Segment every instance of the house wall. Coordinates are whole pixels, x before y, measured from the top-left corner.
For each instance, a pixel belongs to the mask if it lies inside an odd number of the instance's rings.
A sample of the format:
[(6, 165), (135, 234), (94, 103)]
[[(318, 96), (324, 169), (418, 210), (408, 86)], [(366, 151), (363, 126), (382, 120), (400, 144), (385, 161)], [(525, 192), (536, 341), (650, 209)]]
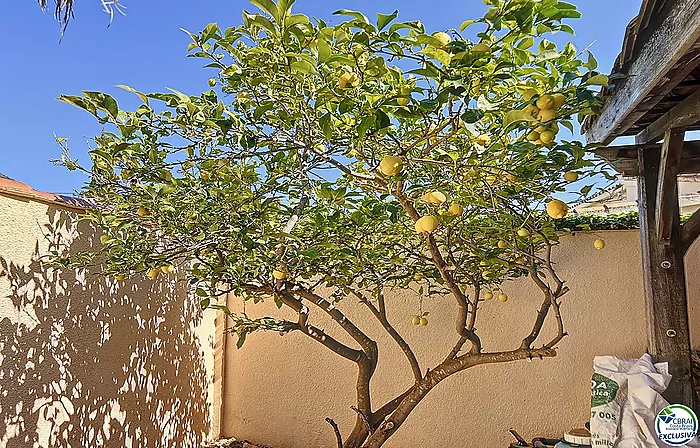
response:
[[(502, 448), (512, 441), (507, 429), (514, 428), (526, 438), (541, 436), (561, 436), (563, 431), (583, 425), (589, 418), (592, 362), (595, 355), (642, 356), (646, 345), (639, 236), (638, 231), (608, 231), (564, 237), (554, 256), (561, 274), (572, 291), (565, 296), (563, 311), (566, 329), (570, 334), (559, 344), (559, 354), (556, 358), (476, 367), (453, 376), (437, 386), (418, 407), (386, 446), (406, 448), (436, 446), (448, 448), (485, 446)], [(300, 334), (281, 335), (270, 333), (250, 335), (242, 349), (236, 349), (232, 335), (225, 354), (223, 433), (276, 448), (335, 447), (332, 430), (323, 419), (330, 416), (338, 423), (343, 434), (348, 434), (354, 421), (353, 405), (355, 366)], [(423, 369), (434, 366), (448, 353), (455, 339), (453, 324), (455, 308), (448, 298), (424, 300), (423, 309), (430, 312), (428, 327), (413, 327), (409, 321), (419, 308), (418, 296), (393, 292), (386, 297), (389, 319), (415, 349)], [(527, 279), (520, 279), (503, 286), (511, 299), (506, 303), (490, 302), (484, 304), (477, 326), (486, 351), (516, 348), (525, 334), (529, 333), (540, 298), (534, 285)], [(372, 384), (375, 408), (412, 385), (412, 377), (406, 360), (365, 309), (354, 301), (349, 300), (339, 306), (379, 343), (380, 361)], [(700, 313), (700, 247), (696, 244), (687, 257), (688, 285), (691, 319), (696, 322)], [(277, 311), (272, 303), (247, 304), (247, 313), (253, 316)], [(312, 311), (313, 318), (323, 328), (347, 342), (333, 325)], [(593, 250), (592, 243), (599, 236), (608, 242), (603, 251)], [(700, 345), (700, 328), (692, 328), (694, 346)], [(544, 335), (551, 334), (554, 328), (547, 326)], [(231, 298), (229, 307), (239, 305)]]
[(76, 223), (76, 214), (56, 205), (0, 195), (0, 447), (14, 448), (113, 447), (198, 447), (210, 431), (209, 422), (213, 419), (212, 392), (214, 311), (201, 313), (196, 300), (188, 300), (183, 283), (176, 273), (161, 281), (151, 282), (141, 278), (120, 282), (74, 270), (55, 271), (44, 257), (55, 247), (68, 247), (70, 251), (97, 247), (100, 234), (85, 223)]

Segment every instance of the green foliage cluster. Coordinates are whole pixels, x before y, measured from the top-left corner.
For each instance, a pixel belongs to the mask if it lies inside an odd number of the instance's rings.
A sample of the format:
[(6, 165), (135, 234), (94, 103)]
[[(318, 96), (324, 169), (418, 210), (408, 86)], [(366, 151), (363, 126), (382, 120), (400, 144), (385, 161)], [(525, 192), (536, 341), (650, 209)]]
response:
[[(560, 126), (573, 129), (573, 121), (595, 112), (599, 105), (593, 86), (608, 84), (591, 55), (583, 62), (571, 43), (560, 48), (546, 37), (552, 33), (573, 31), (561, 20), (580, 16), (573, 5), (557, 0), (488, 0), (488, 14), (445, 33), (430, 33), (420, 21), (397, 22), (397, 12), (379, 15), (374, 22), (358, 11), (340, 10), (335, 14), (346, 19), (335, 25), (291, 11), (292, 0), (252, 0), (261, 13), (244, 12), (242, 26), (223, 29), (212, 23), (199, 33), (191, 33), (190, 56), (204, 59), (215, 74), (209, 83), (212, 88), (194, 96), (177, 91), (145, 94), (123, 85), (143, 101), (134, 111), (123, 110), (107, 93), (89, 92), (59, 99), (91, 112), (106, 126), (90, 151), (93, 166), (85, 168), (65, 154), (65, 166), (89, 173), (84, 194), (106, 206), (85, 216), (104, 229), (103, 250), (63, 260), (69, 263), (100, 262), (106, 275), (158, 275), (180, 265), (204, 306), (217, 306), (214, 298), (225, 289), (255, 301), (280, 289), (311, 291), (331, 287), (331, 301), (337, 302), (357, 290), (379, 291), (383, 287), (411, 288), (423, 295), (465, 294), (459, 288), (496, 288), (506, 279), (551, 268), (542, 252), (557, 242), (556, 228), (542, 211), (546, 202), (569, 187), (562, 173), (576, 170), (584, 179), (599, 171), (602, 164), (588, 157), (583, 143), (555, 138)], [(234, 316), (242, 336), (256, 329), (275, 329), (274, 323)], [(377, 168), (386, 156), (398, 157), (404, 166), (396, 176), (383, 175)], [(416, 233), (414, 223), (420, 216), (434, 216), (439, 227), (430, 233)], [(424, 200), (426, 192), (444, 193), (444, 204)], [(553, 94), (562, 100), (556, 108), (545, 106)], [(473, 41), (462, 34), (466, 28), (477, 30)], [(281, 307), (280, 294), (272, 294)]]

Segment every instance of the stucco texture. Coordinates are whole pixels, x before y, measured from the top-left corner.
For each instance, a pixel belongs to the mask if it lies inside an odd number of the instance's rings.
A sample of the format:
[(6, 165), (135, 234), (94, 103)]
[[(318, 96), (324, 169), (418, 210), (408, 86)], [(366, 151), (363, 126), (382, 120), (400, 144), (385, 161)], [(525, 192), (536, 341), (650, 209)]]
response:
[[(593, 357), (599, 355), (638, 357), (644, 353), (646, 341), (639, 236), (638, 231), (608, 231), (564, 237), (554, 256), (560, 273), (572, 291), (565, 296), (563, 309), (565, 326), (569, 334), (559, 345), (557, 358), (476, 367), (452, 376), (437, 386), (417, 408), (386, 446), (407, 448), (431, 446), (445, 447), (506, 446), (513, 441), (507, 430), (512, 427), (528, 439), (538, 436), (561, 436), (564, 430), (583, 425), (588, 419), (590, 410), (590, 381)], [(356, 416), (350, 408), (354, 403), (355, 366), (299, 333), (283, 336), (270, 333), (258, 333), (248, 337), (243, 349), (236, 349), (234, 336), (226, 345), (223, 414), (223, 434), (246, 439), (275, 448), (335, 447), (332, 430), (323, 419), (330, 416), (338, 423), (343, 434), (348, 435)], [(411, 326), (410, 318), (419, 308), (419, 297), (392, 292), (387, 298), (388, 318), (415, 349), (423, 370), (436, 365), (446, 356), (455, 340), (453, 325), (455, 306), (448, 298), (424, 300), (423, 309), (430, 312), (428, 327)], [(511, 299), (506, 303), (490, 302), (484, 304), (477, 325), (486, 351), (515, 348), (531, 328), (541, 295), (529, 279), (519, 279), (502, 287)], [(380, 360), (372, 385), (375, 409), (410, 386), (412, 378), (407, 361), (365, 308), (349, 299), (339, 307), (379, 343)], [(700, 250), (696, 245), (687, 256), (691, 320), (697, 320), (700, 282), (697, 269)], [(247, 304), (249, 316), (276, 312), (273, 303)], [(312, 310), (313, 319), (339, 339), (351, 343), (329, 322)], [(595, 251), (592, 243), (598, 236), (608, 241), (605, 250)], [(696, 345), (700, 340), (698, 328), (691, 331)], [(544, 337), (551, 334), (553, 327), (544, 329)], [(234, 298), (229, 298), (230, 307), (238, 306)]]
[(203, 316), (195, 300), (188, 300), (177, 272), (159, 283), (137, 279), (121, 282), (79, 271), (53, 269), (45, 257), (52, 249), (68, 247), (70, 251), (98, 246), (99, 233), (85, 223), (77, 223), (75, 214), (56, 205), (0, 195), (0, 374), (0, 447), (14, 448), (115, 447), (197, 447), (210, 430), (213, 312)]

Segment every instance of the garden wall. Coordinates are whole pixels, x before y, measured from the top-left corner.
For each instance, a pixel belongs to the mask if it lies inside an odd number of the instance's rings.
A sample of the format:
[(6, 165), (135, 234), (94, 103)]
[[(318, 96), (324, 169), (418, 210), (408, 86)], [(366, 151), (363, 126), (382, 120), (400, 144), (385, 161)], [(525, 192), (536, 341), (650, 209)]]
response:
[[(456, 448), (481, 446), (504, 447), (512, 440), (507, 431), (513, 427), (527, 438), (558, 435), (589, 420), (591, 363), (595, 355), (640, 356), (645, 350), (645, 326), (639, 236), (637, 231), (595, 232), (608, 242), (604, 251), (593, 250), (594, 235), (585, 233), (565, 237), (554, 254), (560, 271), (571, 291), (566, 297), (563, 309), (566, 328), (570, 335), (561, 342), (559, 356), (553, 359), (476, 367), (449, 378), (432, 391), (390, 441), (388, 447), (415, 448), (429, 446)], [(323, 418), (332, 417), (346, 436), (356, 416), (349, 406), (353, 405), (355, 367), (299, 333), (282, 337), (272, 333), (260, 333), (249, 336), (243, 348), (237, 351), (233, 338), (226, 344), (223, 414), (223, 433), (278, 448), (335, 447), (332, 431)], [(445, 357), (455, 338), (453, 326), (455, 308), (448, 298), (424, 301), (424, 310), (429, 311), (429, 327), (413, 327), (409, 318), (418, 311), (418, 298), (405, 294), (390, 294), (387, 299), (389, 319), (413, 346), (424, 370), (435, 365)], [(477, 326), (486, 350), (513, 349), (529, 333), (540, 298), (536, 287), (526, 278), (503, 286), (511, 299), (506, 303), (492, 302), (484, 304)], [(364, 308), (353, 300), (340, 305), (347, 314), (361, 323), (379, 343), (381, 360), (372, 383), (375, 407), (412, 385), (412, 377), (405, 358)], [(700, 322), (700, 245), (696, 244), (687, 257), (691, 319)], [(254, 315), (275, 309), (273, 304), (247, 305), (247, 313)], [(332, 324), (321, 320), (321, 326), (347, 342)], [(700, 327), (692, 330), (694, 345), (700, 347)]]
[[(11, 197), (0, 195), (0, 447), (15, 448), (111, 447), (158, 448), (172, 446), (196, 448), (210, 431), (213, 394), (212, 388), (214, 311), (202, 315), (196, 300), (187, 300), (182, 282), (116, 281), (71, 270), (58, 272), (50, 267), (44, 256), (53, 248), (67, 245), (73, 250), (94, 247), (99, 244), (99, 234), (84, 223), (77, 223), (72, 208), (51, 200), (52, 196), (31, 191), (23, 184), (4, 180), (24, 190)], [(177, 280), (176, 272), (169, 280)]]

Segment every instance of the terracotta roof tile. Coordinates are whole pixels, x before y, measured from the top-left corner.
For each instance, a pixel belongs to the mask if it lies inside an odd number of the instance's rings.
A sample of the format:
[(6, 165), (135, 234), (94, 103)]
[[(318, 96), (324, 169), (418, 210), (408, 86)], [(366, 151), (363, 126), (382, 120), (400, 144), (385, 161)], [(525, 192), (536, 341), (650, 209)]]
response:
[(94, 204), (84, 199), (39, 191), (32, 188), (28, 185), (22, 182), (14, 180), (4, 175), (0, 175), (0, 195), (23, 198), (53, 205), (57, 205), (77, 210), (82, 210), (94, 207)]

